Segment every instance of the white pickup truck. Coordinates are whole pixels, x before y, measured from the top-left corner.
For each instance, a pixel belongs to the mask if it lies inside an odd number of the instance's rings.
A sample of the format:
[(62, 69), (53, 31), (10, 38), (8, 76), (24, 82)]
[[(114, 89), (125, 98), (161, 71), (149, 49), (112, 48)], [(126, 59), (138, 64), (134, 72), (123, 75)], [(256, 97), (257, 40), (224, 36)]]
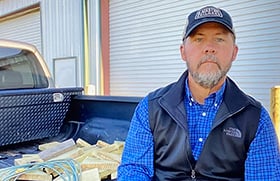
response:
[[(39, 152), (38, 145), (52, 141), (62, 142), (69, 139), (77, 140), (79, 137), (91, 144), (95, 144), (99, 139), (108, 143), (116, 141), (124, 141), (126, 137), (132, 115), (136, 106), (141, 98), (137, 97), (97, 96), (83, 95), (83, 88), (78, 87), (68, 88), (55, 88), (51, 75), (42, 57), (35, 47), (26, 43), (4, 40), (0, 40), (0, 139), (0, 169), (14, 166), (14, 160), (21, 157), (25, 154), (35, 154)], [(0, 171), (0, 181), (1, 179), (1, 169)]]

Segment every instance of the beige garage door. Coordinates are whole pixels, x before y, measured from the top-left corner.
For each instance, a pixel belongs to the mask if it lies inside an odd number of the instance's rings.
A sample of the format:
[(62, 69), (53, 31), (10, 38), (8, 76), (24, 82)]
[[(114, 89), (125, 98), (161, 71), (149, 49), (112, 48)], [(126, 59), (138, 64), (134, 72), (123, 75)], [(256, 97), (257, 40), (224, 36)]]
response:
[(15, 40), (22, 41), (33, 44), (37, 47), (40, 52), (41, 50), (41, 30), (40, 15), (40, 11), (35, 11), (25, 14), (21, 12), (22, 16), (17, 16), (17, 14), (13, 14), (9, 17), (6, 17), (0, 21), (0, 38), (3, 39), (10, 39)]

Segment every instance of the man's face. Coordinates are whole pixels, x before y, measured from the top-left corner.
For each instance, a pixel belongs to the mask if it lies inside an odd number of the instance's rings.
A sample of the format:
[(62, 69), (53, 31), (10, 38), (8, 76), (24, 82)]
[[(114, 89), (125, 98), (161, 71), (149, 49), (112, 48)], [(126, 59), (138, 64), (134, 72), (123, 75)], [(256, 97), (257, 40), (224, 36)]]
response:
[(194, 29), (190, 36), (186, 38), (180, 48), (182, 58), (186, 63), (189, 71), (189, 75), (194, 79), (196, 83), (205, 88), (212, 88), (220, 82), (226, 75), (230, 68), (233, 61), (235, 60), (238, 50), (233, 37), (233, 34), (222, 25), (218, 23), (205, 23)]

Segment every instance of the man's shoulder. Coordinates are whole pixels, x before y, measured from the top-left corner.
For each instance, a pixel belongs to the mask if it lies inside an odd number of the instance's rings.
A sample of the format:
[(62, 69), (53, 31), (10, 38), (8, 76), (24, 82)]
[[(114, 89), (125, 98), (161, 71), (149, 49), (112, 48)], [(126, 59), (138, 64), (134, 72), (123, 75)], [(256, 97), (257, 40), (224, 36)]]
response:
[(228, 99), (232, 102), (239, 103), (252, 105), (256, 107), (261, 108), (262, 106), (261, 102), (257, 100), (257, 99), (246, 93), (242, 90), (237, 85), (233, 80), (228, 77), (227, 80), (227, 82), (226, 95), (227, 93), (230, 98)]
[(169, 84), (166, 86), (158, 88), (148, 94), (148, 99), (149, 101), (160, 98), (161, 97), (167, 93), (175, 84), (176, 83), (173, 83)]
[(263, 107), (260, 101), (259, 101), (255, 98), (247, 94), (247, 98), (250, 103), (255, 106), (259, 108), (262, 108)]

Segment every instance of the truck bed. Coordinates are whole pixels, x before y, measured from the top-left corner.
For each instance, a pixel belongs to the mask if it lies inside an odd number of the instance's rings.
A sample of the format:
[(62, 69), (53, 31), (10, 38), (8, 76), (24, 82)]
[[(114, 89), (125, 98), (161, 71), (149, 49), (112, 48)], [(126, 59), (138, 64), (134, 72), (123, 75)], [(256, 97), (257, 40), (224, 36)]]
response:
[(115, 141), (125, 141), (129, 127), (131, 118), (133, 114), (134, 110), (141, 98), (139, 97), (129, 97), (107, 96), (76, 95), (71, 97), (70, 103), (64, 118), (63, 123), (59, 130), (59, 133), (54, 136), (46, 137), (47, 138), (29, 140), (13, 144), (3, 145), (0, 148), (0, 168), (6, 168), (14, 165), (14, 159), (21, 158), (22, 154), (33, 154), (39, 152), (38, 145), (53, 141), (57, 141), (61, 142), (71, 138), (75, 140), (80, 138), (91, 144), (95, 144), (99, 140), (101, 140), (111, 144)]

